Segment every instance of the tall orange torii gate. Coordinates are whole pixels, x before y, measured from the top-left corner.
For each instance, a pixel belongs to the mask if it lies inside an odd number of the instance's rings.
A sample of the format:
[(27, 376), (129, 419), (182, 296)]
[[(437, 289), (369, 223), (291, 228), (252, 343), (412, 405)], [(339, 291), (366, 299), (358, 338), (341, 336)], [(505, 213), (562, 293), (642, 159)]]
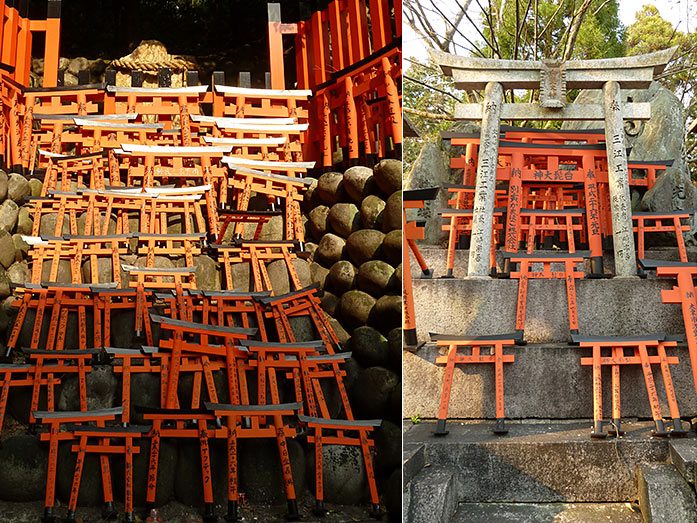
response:
[[(496, 176), (501, 120), (604, 120), (616, 274), (621, 277), (635, 276), (637, 271), (634, 243), (626, 148), (625, 150), (623, 120), (645, 120), (650, 118), (651, 108), (649, 103), (622, 103), (620, 88), (648, 89), (655, 76), (664, 70), (678, 47), (652, 53), (629, 57), (573, 61), (545, 60), (532, 61), (487, 59), (458, 56), (430, 49), (431, 57), (440, 66), (444, 73), (454, 78), (456, 87), (465, 90), (485, 90), (482, 103), (455, 104), (455, 120), (481, 120), (481, 134), (478, 158), (473, 223), (467, 277), (486, 278), (488, 273), (495, 197)], [(566, 89), (602, 89), (604, 99), (602, 104), (567, 103)], [(503, 89), (540, 89), (540, 101), (532, 103), (504, 103)]]

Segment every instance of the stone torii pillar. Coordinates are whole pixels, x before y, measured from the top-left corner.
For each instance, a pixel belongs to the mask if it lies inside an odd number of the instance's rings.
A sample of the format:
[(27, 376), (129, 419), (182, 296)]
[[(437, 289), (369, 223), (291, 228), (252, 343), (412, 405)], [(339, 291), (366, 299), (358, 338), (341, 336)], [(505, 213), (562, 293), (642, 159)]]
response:
[[(437, 50), (429, 50), (430, 55), (446, 74), (454, 78), (456, 87), (466, 90), (485, 90), (483, 103), (455, 104), (455, 120), (481, 121), (481, 137), (477, 175), (468, 271), (468, 278), (486, 278), (489, 270), (489, 254), (491, 246), (500, 120), (604, 120), (605, 126), (609, 185), (611, 205), (616, 275), (622, 277), (636, 276), (636, 258), (634, 246), (627, 159), (624, 143), (624, 120), (648, 120), (651, 114), (650, 103), (621, 103), (621, 87), (637, 89), (648, 88), (656, 74), (662, 72), (678, 47), (674, 48), (630, 57), (562, 62), (557, 60), (524, 61), (518, 60), (499, 60), (456, 56)], [(604, 104), (568, 104), (566, 100), (567, 89), (603, 89)], [(503, 88), (508, 89), (540, 89), (540, 101), (533, 103), (503, 103)]]

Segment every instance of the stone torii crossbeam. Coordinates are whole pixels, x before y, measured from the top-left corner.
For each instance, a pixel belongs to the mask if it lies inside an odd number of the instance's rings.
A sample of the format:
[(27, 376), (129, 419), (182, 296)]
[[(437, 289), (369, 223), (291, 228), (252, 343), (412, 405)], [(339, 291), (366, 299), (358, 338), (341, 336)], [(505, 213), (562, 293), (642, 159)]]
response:
[[(478, 160), (468, 272), (469, 278), (488, 278), (492, 230), (500, 124), (500, 120), (604, 120), (606, 141), (616, 277), (636, 276), (636, 258), (634, 246), (626, 148), (624, 144), (624, 120), (648, 120), (651, 116), (650, 103), (622, 103), (620, 88), (647, 89), (655, 77), (664, 69), (678, 47), (652, 53), (628, 57), (591, 60), (576, 60), (564, 62), (556, 60), (527, 61), (486, 59), (457, 56), (437, 50), (430, 50), (431, 58), (440, 66), (444, 73), (454, 78), (456, 87), (465, 90), (485, 90), (482, 103), (458, 103), (455, 107), (455, 120), (481, 120), (481, 136)], [(603, 89), (604, 104), (587, 104), (567, 103), (566, 96), (567, 89)], [(503, 89), (540, 89), (540, 101), (533, 103), (504, 103)]]

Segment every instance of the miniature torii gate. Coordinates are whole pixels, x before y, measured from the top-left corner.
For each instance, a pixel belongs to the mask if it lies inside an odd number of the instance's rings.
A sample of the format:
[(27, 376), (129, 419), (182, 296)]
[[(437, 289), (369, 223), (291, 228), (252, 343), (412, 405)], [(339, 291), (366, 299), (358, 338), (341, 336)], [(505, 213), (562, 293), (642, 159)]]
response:
[[(639, 56), (592, 60), (576, 60), (565, 62), (554, 60), (531, 61), (486, 59), (457, 56), (431, 49), (431, 56), (444, 72), (454, 78), (456, 87), (465, 90), (485, 90), (482, 103), (455, 104), (455, 120), (481, 120), (481, 133), (468, 270), (468, 278), (486, 278), (489, 272), (489, 255), (491, 242), (500, 126), (500, 120), (604, 120), (606, 141), (616, 275), (622, 277), (636, 276), (636, 268), (626, 150), (624, 144), (624, 131), (623, 120), (648, 120), (651, 115), (650, 103), (622, 103), (620, 88), (648, 88), (655, 75), (661, 73), (677, 48), (673, 48)], [(604, 97), (603, 104), (566, 104), (566, 89), (602, 89)], [(535, 103), (504, 103), (503, 89), (540, 89), (540, 101)]]

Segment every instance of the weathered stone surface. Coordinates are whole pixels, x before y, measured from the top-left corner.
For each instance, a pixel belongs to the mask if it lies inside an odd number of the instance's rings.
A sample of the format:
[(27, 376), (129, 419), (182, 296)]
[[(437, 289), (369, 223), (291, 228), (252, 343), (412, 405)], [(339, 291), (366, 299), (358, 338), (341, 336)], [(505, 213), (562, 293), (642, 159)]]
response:
[(457, 475), (457, 499), (461, 502), (514, 502), (518, 503), (567, 502), (613, 502), (637, 499), (636, 466), (640, 463), (666, 461), (668, 456), (668, 441), (650, 437), (652, 422), (624, 422), (623, 429), (627, 432), (622, 439), (591, 440), (589, 422), (533, 423), (508, 423), (509, 434), (503, 438), (490, 432), (491, 424), (450, 422), (447, 426), (450, 434), (443, 438), (432, 438), (436, 423), (423, 421), (416, 425), (404, 425), (404, 448), (420, 443), (425, 444), (425, 461), (431, 465), (424, 470), (439, 467), (446, 467)]
[(355, 328), (366, 324), (376, 303), (375, 299), (366, 293), (356, 290), (351, 290), (341, 296), (339, 307), (339, 316), (344, 324), (349, 328)]
[(629, 503), (621, 503), (461, 503), (451, 523), (513, 523), (517, 522), (536, 523), (547, 523), (551, 521), (558, 523), (572, 523), (576, 522), (593, 523), (611, 522), (616, 523), (642, 523), (642, 515)]
[[(285, 260), (275, 260), (267, 265), (267, 270), (273, 291), (276, 295), (287, 294), (291, 289), (290, 278)], [(309, 264), (304, 260), (295, 258), (293, 261), (293, 265), (298, 275), (298, 277), (303, 287), (311, 284), (311, 276)]]
[(402, 329), (398, 327), (389, 331), (387, 335), (388, 345), (388, 363), (387, 367), (401, 373), (402, 367)]
[(313, 239), (320, 240), (327, 231), (327, 220), (330, 209), (324, 205), (319, 205), (310, 211), (308, 215), (307, 229)]
[(320, 305), (324, 311), (326, 313), (331, 316), (335, 316), (336, 312), (339, 302), (339, 298), (331, 292), (325, 290), (322, 296), (320, 301)]
[(367, 167), (361, 166), (354, 166), (345, 171), (343, 179), (343, 186), (347, 195), (355, 202), (358, 203), (370, 193), (374, 185), (373, 174), (373, 170)]
[[(112, 260), (109, 258), (101, 257), (97, 259), (97, 275), (92, 275), (92, 266), (89, 260), (83, 262), (81, 273), (83, 281), (97, 283), (108, 283), (114, 281), (114, 272)], [(116, 267), (120, 274), (122, 282), (126, 282), (128, 279), (126, 274), (120, 267)]]
[[(101, 478), (101, 471), (99, 457), (95, 454), (87, 454), (83, 467), (83, 474), (78, 497), (78, 507), (91, 507), (100, 506), (103, 502), (103, 492)], [(64, 441), (59, 444), (57, 469), (61, 471), (74, 471), (77, 453), (71, 452), (72, 441)], [(70, 498), (73, 475), (69, 473), (62, 474), (58, 473), (56, 479), (56, 497), (67, 504)], [(112, 471), (113, 476), (113, 466)]]
[(382, 254), (385, 260), (393, 266), (401, 263), (402, 255), (402, 233), (401, 229), (392, 231), (384, 236), (382, 244)]
[(72, 282), (72, 269), (69, 260), (59, 260), (58, 265), (57, 276), (54, 278), (51, 277), (51, 263), (44, 263), (42, 268), (41, 277), (41, 281), (47, 282), (50, 281), (54, 281), (60, 283), (68, 283)]
[(360, 210), (361, 222), (364, 229), (381, 229), (383, 213), (386, 205), (382, 199), (374, 195), (368, 195), (361, 203)]
[(15, 284), (22, 284), (28, 282), (31, 276), (27, 261), (21, 262), (16, 262), (9, 268), (7, 272), (7, 276), (10, 281)]
[(305, 213), (322, 204), (317, 188), (318, 184), (318, 180), (314, 179), (308, 188), (305, 193), (303, 198), (302, 207)]
[(350, 234), (360, 229), (361, 225), (360, 213), (357, 207), (351, 203), (337, 203), (331, 207), (328, 217), (328, 222), (331, 230), (335, 233), (343, 238), (348, 238)]
[(637, 476), (639, 495), (639, 502), (644, 520), (649, 523), (670, 523), (680, 521), (694, 521), (697, 514), (697, 501), (694, 491), (679, 473), (673, 465), (662, 463), (644, 463), (637, 466)]
[(207, 255), (201, 255), (194, 258), (194, 265), (196, 269), (196, 274), (195, 272), (197, 288), (204, 290), (221, 290), (221, 273), (217, 262)]
[(400, 294), (401, 296), (402, 290), (402, 264), (400, 263), (396, 268), (390, 281), (388, 287), (389, 292), (395, 294)]
[(697, 478), (697, 442), (693, 439), (685, 439), (681, 440), (672, 440), (669, 446), (671, 462), (676, 468), (687, 482), (694, 485)]
[(38, 197), (41, 195), (43, 184), (39, 179), (35, 178), (31, 178), (29, 181), (30, 193), (32, 197)]
[(406, 523), (449, 523), (456, 511), (458, 502), (457, 495), (456, 477), (453, 473), (445, 468), (437, 467), (422, 470), (408, 485), (410, 501), (406, 519)]
[(326, 279), (330, 271), (314, 261), (313, 263), (310, 264), (310, 269), (311, 279), (312, 283), (316, 283), (320, 285), (321, 288), (324, 288)]
[(402, 316), (402, 300), (401, 296), (391, 295), (386, 295), (379, 298), (375, 304), (370, 317), (369, 322), (381, 331), (385, 333), (401, 324)]
[[(200, 447), (197, 440), (179, 440), (177, 447), (177, 454), (174, 482), (174, 495), (177, 501), (189, 506), (202, 506), (203, 492), (201, 478), (201, 462)], [(211, 477), (213, 497), (216, 504), (224, 504), (226, 499), (226, 466), (211, 466)], [(209, 440), (210, 464), (226, 463), (226, 450), (221, 441)]]
[[(4, 230), (10, 233), (12, 233), (17, 223), (19, 212), (19, 208), (15, 202), (11, 200), (5, 200), (0, 207), (0, 229)], [(47, 217), (52, 215), (46, 215)]]
[(393, 388), (399, 384), (399, 377), (393, 372), (383, 367), (371, 367), (362, 371), (359, 375), (351, 390), (351, 398), (355, 407), (356, 411), (360, 413), (361, 417), (373, 419), (382, 419), (387, 411), (388, 402), (390, 394)]
[[(654, 212), (680, 210), (692, 210), (697, 208), (697, 190), (692, 183), (689, 177), (685, 177), (685, 167), (680, 160), (677, 165), (668, 168), (663, 174), (658, 177), (654, 186), (645, 193), (641, 201), (641, 210)], [(651, 246), (664, 244), (675, 245), (674, 234), (665, 233), (665, 234), (653, 234), (647, 236), (647, 245)], [(695, 229), (684, 234), (687, 245), (692, 245), (696, 244), (693, 234)]]
[(343, 176), (341, 173), (333, 172), (324, 173), (319, 179), (316, 190), (322, 202), (328, 205), (332, 205), (341, 201), (344, 195), (343, 182)]
[(350, 336), (347, 330), (343, 326), (336, 318), (330, 317), (329, 322), (334, 332), (338, 339), (340, 344), (344, 344), (349, 340)]
[[(20, 234), (27, 235), (31, 235), (33, 226), (33, 220), (31, 212), (29, 208), (25, 206), (18, 209), (18, 216), (16, 224), (16, 232)], [(7, 230), (7, 227), (4, 227), (0, 224), (0, 228)], [(2, 213), (2, 206), (0, 206), (0, 216)], [(3, 220), (0, 217), (0, 222)]]
[[(6, 271), (0, 267), (0, 299), (4, 299), (11, 295), (10, 285), (10, 281)], [(0, 320), (0, 329), (2, 326), (2, 320)]]
[(46, 479), (47, 459), (48, 455), (46, 447), (36, 436), (25, 434), (19, 434), (6, 438), (0, 446), (0, 461), (3, 465), (0, 469), (0, 499), (5, 501), (20, 502), (34, 501), (43, 499)]
[[(325, 500), (330, 503), (351, 504), (358, 504), (365, 500), (367, 493), (367, 480), (362, 455), (359, 447), (336, 445), (324, 445), (322, 451), (325, 493)], [(315, 478), (314, 469), (314, 459), (308, 459), (308, 478)], [(314, 489), (314, 480), (311, 485)]]
[(358, 266), (370, 260), (380, 257), (381, 252), (380, 249), (383, 243), (385, 236), (381, 231), (366, 229), (354, 233), (349, 237), (346, 243), (349, 258)]
[(382, 231), (386, 233), (397, 229), (401, 229), (402, 223), (402, 194), (400, 190), (394, 193), (387, 199), (385, 208), (383, 212)]
[(342, 260), (335, 263), (331, 268), (327, 276), (326, 283), (326, 287), (337, 295), (341, 295), (356, 287), (357, 281), (357, 276), (358, 272), (351, 262), (344, 260)]
[(374, 179), (376, 184), (385, 195), (390, 195), (397, 191), (402, 190), (402, 163), (400, 160), (392, 159), (383, 159), (374, 168)]
[(384, 491), (385, 506), (388, 513), (388, 520), (392, 523), (400, 523), (402, 515), (402, 477), (400, 469), (395, 469), (387, 481)]
[[(58, 231), (56, 230), (57, 222), (57, 213), (52, 213), (50, 214), (46, 214), (41, 217), (39, 230), (41, 237), (50, 237), (60, 235), (65, 235), (70, 234), (69, 220), (67, 218), (63, 220), (61, 229)], [(0, 208), (0, 214), (3, 212)], [(6, 201), (3, 205), (4, 205), (8, 202)]]
[(252, 290), (252, 284), (250, 272), (250, 267), (248, 263), (238, 263), (236, 264), (232, 264), (231, 268), (232, 278), (232, 282), (226, 282), (226, 288), (244, 292)]
[(16, 255), (15, 246), (12, 236), (4, 230), (0, 229), (0, 265), (7, 269), (15, 262)]
[(26, 257), (30, 249), (30, 247), (19, 232), (12, 235), (12, 238), (15, 250), (15, 261), (20, 261)]
[[(262, 502), (268, 504), (279, 504), (285, 501), (280, 464), (278, 456), (278, 449), (275, 441), (256, 439), (245, 439), (239, 441), (239, 468), (240, 486), (251, 502)], [(306, 461), (305, 454), (298, 441), (288, 439), (287, 443), (292, 467), (294, 485), (299, 496), (304, 493), (306, 481)]]
[(25, 198), (31, 195), (31, 189), (28, 180), (22, 175), (16, 173), (12, 173), (9, 175), (8, 186), (8, 192), (7, 197), (17, 203), (22, 203)]
[(327, 267), (329, 267), (341, 259), (342, 259), (346, 245), (346, 241), (342, 238), (333, 234), (329, 233), (324, 235), (320, 241), (316, 252), (315, 253), (315, 260)]
[(389, 475), (394, 470), (401, 466), (401, 452), (402, 448), (401, 435), (401, 427), (396, 424), (389, 421), (384, 421), (380, 427), (374, 432), (374, 438), (376, 446), (376, 464), (380, 472), (385, 476)]
[(361, 265), (358, 271), (358, 288), (363, 291), (368, 293), (375, 297), (379, 297), (383, 295), (390, 284), (394, 274), (395, 270), (392, 266), (380, 260), (373, 260), (365, 262)]
[[(426, 142), (421, 150), (410, 171), (404, 175), (404, 190), (439, 186), (450, 181), (450, 156), (436, 143)], [(431, 244), (439, 244), (447, 240), (447, 234), (441, 230), (442, 221), (437, 214), (441, 209), (447, 207), (447, 195), (441, 190), (438, 197), (433, 202), (427, 202), (424, 209), (410, 212), (410, 220), (415, 214), (418, 219), (426, 220), (425, 235), (424, 243)], [(461, 175), (458, 183), (462, 183)]]
[(76, 76), (77, 76), (79, 72), (84, 70), (88, 70), (90, 64), (89, 60), (83, 57), (78, 57), (71, 60), (68, 66), (67, 71)]
[(386, 366), (388, 361), (388, 340), (377, 330), (368, 326), (363, 326), (354, 330), (350, 339), (346, 346), (346, 350), (351, 351), (353, 356), (363, 367), (382, 366)]
[(9, 178), (6, 172), (0, 169), (0, 200), (4, 200), (7, 196)]
[[(87, 404), (88, 410), (93, 410), (113, 407), (116, 403), (117, 385), (117, 379), (114, 374), (110, 365), (92, 365), (92, 371), (86, 375), (87, 399)], [(77, 376), (68, 376), (63, 378), (58, 396), (57, 410), (75, 411), (80, 410)]]

